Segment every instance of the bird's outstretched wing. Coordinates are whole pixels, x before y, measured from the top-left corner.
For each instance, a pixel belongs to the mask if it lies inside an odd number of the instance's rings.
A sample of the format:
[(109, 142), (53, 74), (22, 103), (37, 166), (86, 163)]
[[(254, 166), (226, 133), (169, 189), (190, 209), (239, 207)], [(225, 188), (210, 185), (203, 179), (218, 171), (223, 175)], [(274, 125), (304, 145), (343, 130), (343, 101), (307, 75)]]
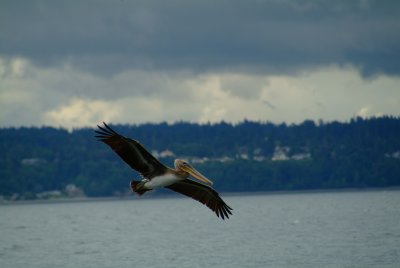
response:
[(229, 215), (232, 215), (231, 208), (226, 204), (215, 190), (208, 186), (191, 180), (185, 179), (187, 180), (180, 181), (169, 186), (165, 187), (174, 191), (192, 198), (202, 203), (215, 212), (217, 216), (223, 218), (221, 219), (229, 218)]
[(117, 133), (103, 121), (104, 127), (98, 125), (99, 129), (95, 131), (98, 135), (95, 136), (101, 141), (105, 143), (111, 147), (128, 165), (140, 173), (145, 177), (149, 179), (164, 173), (167, 167), (162, 164), (137, 141), (132, 139), (127, 138)]

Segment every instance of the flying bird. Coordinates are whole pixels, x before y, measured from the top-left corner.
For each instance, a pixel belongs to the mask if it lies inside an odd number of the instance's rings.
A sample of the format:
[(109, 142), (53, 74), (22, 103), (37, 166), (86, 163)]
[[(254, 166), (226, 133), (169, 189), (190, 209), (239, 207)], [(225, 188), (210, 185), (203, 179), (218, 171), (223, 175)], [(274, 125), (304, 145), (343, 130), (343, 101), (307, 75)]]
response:
[[(157, 188), (164, 187), (194, 199), (202, 203), (215, 212), (217, 216), (223, 219), (228, 218), (232, 213), (232, 208), (227, 205), (212, 187), (213, 183), (185, 161), (177, 158), (174, 163), (175, 169), (166, 166), (159, 161), (150, 153), (137, 141), (123, 136), (114, 131), (113, 129), (103, 122), (104, 126), (96, 126), (100, 129), (94, 131), (99, 135), (94, 136), (107, 145), (115, 152), (132, 168), (141, 174), (142, 181), (132, 180), (130, 184), (132, 191), (136, 193), (140, 196), (146, 192)], [(191, 176), (200, 181), (196, 181), (189, 178)]]

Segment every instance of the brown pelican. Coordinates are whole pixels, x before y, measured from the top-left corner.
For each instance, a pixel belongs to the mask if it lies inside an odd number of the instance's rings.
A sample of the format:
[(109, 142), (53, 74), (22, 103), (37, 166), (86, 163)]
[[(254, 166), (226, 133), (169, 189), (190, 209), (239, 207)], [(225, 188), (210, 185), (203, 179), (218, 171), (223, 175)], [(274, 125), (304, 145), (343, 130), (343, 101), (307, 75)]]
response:
[[(140, 196), (146, 192), (159, 187), (164, 187), (192, 198), (202, 203), (215, 212), (218, 217), (221, 215), (222, 219), (229, 218), (232, 209), (224, 202), (216, 191), (211, 187), (212, 182), (186, 162), (177, 158), (174, 163), (175, 169), (167, 167), (160, 162), (139, 143), (138, 141), (124, 137), (116, 132), (103, 122), (104, 127), (98, 126), (99, 130), (94, 131), (100, 135), (96, 135), (97, 138), (108, 145), (132, 168), (140, 173), (143, 179), (139, 181), (132, 180), (130, 185), (132, 190)], [(203, 183), (189, 179), (190, 175)]]

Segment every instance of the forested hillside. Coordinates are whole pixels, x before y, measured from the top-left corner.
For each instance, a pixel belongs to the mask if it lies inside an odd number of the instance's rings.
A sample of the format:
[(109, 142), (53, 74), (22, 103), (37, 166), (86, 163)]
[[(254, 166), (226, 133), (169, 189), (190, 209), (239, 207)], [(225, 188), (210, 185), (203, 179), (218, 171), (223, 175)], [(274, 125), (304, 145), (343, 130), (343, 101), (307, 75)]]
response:
[[(164, 163), (172, 166), (175, 158), (187, 159), (201, 172), (214, 181), (216, 190), (228, 192), (237, 191), (301, 190), (308, 189), (326, 189), (356, 187), (379, 187), (400, 186), (400, 118), (381, 117), (368, 119), (356, 118), (347, 123), (333, 122), (328, 123), (308, 121), (295, 125), (264, 123), (246, 121), (234, 125), (222, 122), (217, 124), (195, 124), (182, 122), (173, 124), (111, 125), (117, 132), (138, 140)], [(108, 147), (94, 138), (94, 129), (77, 129), (71, 132), (66, 130), (47, 127), (37, 128), (0, 128), (0, 194), (3, 199), (28, 199), (73, 196), (116, 196), (129, 194), (129, 181), (140, 176), (133, 171)]]

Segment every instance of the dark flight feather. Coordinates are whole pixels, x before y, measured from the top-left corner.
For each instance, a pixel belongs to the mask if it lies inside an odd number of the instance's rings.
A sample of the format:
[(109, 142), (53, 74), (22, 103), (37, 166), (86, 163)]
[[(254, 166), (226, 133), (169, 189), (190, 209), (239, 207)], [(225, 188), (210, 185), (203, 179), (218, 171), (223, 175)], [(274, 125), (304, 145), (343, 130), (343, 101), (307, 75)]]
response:
[(205, 185), (195, 181), (189, 180), (183, 180), (166, 187), (167, 188), (196, 200), (205, 205), (213, 211), (215, 212), (218, 217), (221, 215), (222, 219), (229, 218), (229, 215), (232, 215), (231, 210), (234, 210), (226, 204), (215, 190)]
[(103, 121), (104, 127), (98, 126), (99, 130), (94, 131), (99, 135), (95, 136), (101, 141), (105, 143), (111, 147), (128, 165), (140, 173), (145, 177), (149, 179), (163, 174), (167, 168), (161, 163), (138, 142), (138, 141), (127, 138), (117, 133), (112, 129), (105, 123)]

